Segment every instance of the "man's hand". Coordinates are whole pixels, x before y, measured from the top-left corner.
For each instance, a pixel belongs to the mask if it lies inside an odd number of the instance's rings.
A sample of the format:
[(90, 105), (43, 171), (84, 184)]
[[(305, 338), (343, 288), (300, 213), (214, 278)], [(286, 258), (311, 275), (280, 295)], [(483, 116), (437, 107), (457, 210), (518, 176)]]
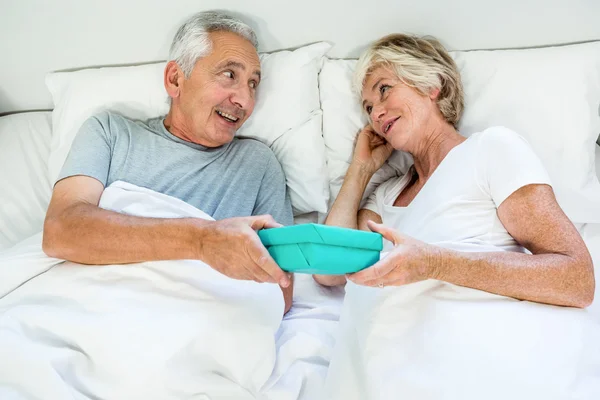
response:
[(285, 272), (280, 269), (261, 242), (256, 232), (260, 229), (282, 227), (269, 215), (233, 218), (216, 221), (202, 228), (206, 230), (199, 242), (200, 250), (200, 259), (216, 270), (233, 279), (246, 280), (252, 280), (260, 282), (278, 283), (281, 287), (286, 288), (291, 284), (291, 279)]

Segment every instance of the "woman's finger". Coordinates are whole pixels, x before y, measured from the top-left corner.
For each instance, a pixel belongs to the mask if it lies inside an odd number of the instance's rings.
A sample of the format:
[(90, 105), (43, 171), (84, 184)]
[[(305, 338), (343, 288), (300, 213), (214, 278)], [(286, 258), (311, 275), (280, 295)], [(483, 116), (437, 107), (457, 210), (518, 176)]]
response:
[(388, 256), (372, 266), (355, 273), (347, 275), (348, 279), (357, 284), (364, 284), (369, 281), (380, 281), (394, 269), (396, 264), (395, 260), (392, 260), (392, 257)]
[(391, 242), (395, 245), (401, 242), (399, 234), (395, 230), (388, 228), (382, 224), (379, 224), (371, 220), (366, 222), (370, 230), (374, 232), (379, 233), (387, 240)]

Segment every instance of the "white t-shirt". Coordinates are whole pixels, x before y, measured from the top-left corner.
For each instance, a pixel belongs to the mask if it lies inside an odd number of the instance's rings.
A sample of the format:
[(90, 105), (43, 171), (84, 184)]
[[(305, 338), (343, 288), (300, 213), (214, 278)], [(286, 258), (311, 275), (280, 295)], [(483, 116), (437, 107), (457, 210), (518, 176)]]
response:
[[(543, 165), (524, 138), (504, 127), (492, 127), (473, 135), (449, 152), (417, 195), (407, 207), (393, 207), (394, 201), (410, 181), (411, 174), (391, 179), (381, 184), (369, 198), (363, 207), (380, 215), (384, 225), (425, 242), (464, 251), (524, 251), (505, 229), (497, 215), (497, 209), (503, 201), (518, 189), (529, 184), (550, 184), (550, 179)], [(384, 252), (391, 249), (391, 243), (385, 241)]]

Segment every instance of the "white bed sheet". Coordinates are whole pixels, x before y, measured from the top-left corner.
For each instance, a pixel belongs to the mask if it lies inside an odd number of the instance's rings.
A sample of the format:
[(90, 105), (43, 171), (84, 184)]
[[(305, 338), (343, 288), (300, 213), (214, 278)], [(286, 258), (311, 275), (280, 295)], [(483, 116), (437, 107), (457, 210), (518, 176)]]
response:
[[(156, 361), (154, 354), (173, 350), (172, 333), (167, 323), (153, 326), (153, 332), (170, 331), (163, 342), (151, 331), (152, 341), (161, 345), (150, 346), (136, 334), (132, 341), (122, 337), (124, 330), (131, 329), (127, 307), (133, 307), (139, 314), (153, 313), (143, 305), (146, 296), (134, 288), (148, 282), (148, 296), (173, 298), (171, 271), (149, 265), (145, 268), (135, 266), (81, 267), (68, 263), (56, 265), (59, 260), (48, 258), (41, 251), (39, 234), (0, 254), (0, 354), (0, 398), (65, 398), (72, 396), (128, 392), (130, 399), (166, 395), (156, 384), (169, 384), (171, 391), (168, 398), (184, 398), (199, 387), (194, 377), (157, 376), (150, 382), (136, 382), (126, 389), (119, 385), (114, 375), (107, 379), (107, 371), (112, 369), (125, 371), (122, 364), (135, 366), (140, 375), (151, 376), (148, 365)], [(278, 400), (312, 399), (321, 392), (333, 344), (343, 291), (322, 289), (309, 276), (298, 276), (295, 282), (295, 305), (273, 333), (273, 360), (258, 398)], [(216, 353), (206, 359), (197, 352), (195, 361), (183, 354), (180, 358), (189, 359), (184, 365), (195, 365), (191, 373), (205, 373), (202, 369), (216, 367), (215, 359), (228, 360), (246, 358), (257, 351), (269, 360), (268, 343), (258, 340), (254, 348), (238, 338), (229, 350), (217, 343), (227, 342), (227, 337), (220, 339), (213, 337)], [(79, 357), (71, 333), (81, 339), (81, 331), (87, 329), (90, 337), (96, 333), (85, 327), (85, 322), (96, 325), (112, 338), (111, 343), (133, 348), (125, 352), (122, 359), (94, 347), (94, 343), (86, 342), (84, 348), (95, 355)], [(88, 280), (90, 293), (99, 294), (98, 278), (103, 276), (112, 277), (110, 290), (123, 294), (131, 290), (136, 300), (134, 305), (107, 297), (102, 301), (90, 297), (85, 288)], [(173, 324), (184, 325), (179, 334), (186, 331), (189, 324), (181, 313), (167, 318), (164, 310), (156, 310), (156, 317), (166, 318)], [(260, 319), (265, 321), (274, 319), (271, 311), (283, 305), (280, 299), (268, 301)], [(65, 309), (45, 304), (44, 296), (53, 299), (63, 298)], [(221, 312), (230, 312), (240, 296), (236, 293)], [(261, 297), (258, 292), (238, 305), (258, 303)], [(102, 314), (103, 306), (113, 310), (100, 321), (93, 315)], [(78, 312), (71, 306), (76, 303), (90, 306)], [(175, 275), (187, 268), (176, 264), (172, 266)], [(184, 280), (191, 279), (194, 273), (188, 268)], [(257, 334), (244, 325), (244, 335)], [(181, 295), (184, 299), (190, 292), (182, 286)], [(234, 325), (241, 315), (229, 317)], [(95, 380), (95, 373), (100, 373), (104, 379)], [(68, 352), (70, 357), (56, 356)], [(45, 321), (44, 312), (52, 319)], [(139, 364), (138, 357), (148, 362)], [(121, 392), (112, 392), (117, 385)], [(227, 288), (223, 281), (220, 290)], [(153, 305), (160, 305), (155, 298)]]
[[(600, 224), (587, 224), (581, 228), (582, 236), (592, 257), (595, 273), (596, 282), (595, 295), (592, 305), (588, 307), (588, 311), (600, 322)], [(600, 337), (598, 341), (598, 346), (600, 346)]]

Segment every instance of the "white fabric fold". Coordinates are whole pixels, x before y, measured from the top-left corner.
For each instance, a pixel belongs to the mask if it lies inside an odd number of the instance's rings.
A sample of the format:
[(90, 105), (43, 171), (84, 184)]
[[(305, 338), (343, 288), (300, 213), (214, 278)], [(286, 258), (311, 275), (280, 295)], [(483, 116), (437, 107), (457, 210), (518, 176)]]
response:
[[(281, 290), (277, 285), (234, 280), (224, 276), (200, 261), (192, 260), (149, 262), (125, 265), (85, 266), (46, 257), (41, 250), (41, 233), (0, 255), (0, 398), (66, 399), (71, 398), (148, 399), (252, 399), (259, 395), (274, 369), (276, 352), (275, 336), (281, 322), (284, 305)], [(123, 182), (116, 182), (104, 191), (100, 203), (102, 208), (132, 215), (161, 218), (192, 217), (210, 219), (208, 215), (177, 199)]]
[[(526, 400), (532, 399), (561, 400), (570, 399), (591, 400), (600, 398), (600, 324), (589, 311), (527, 302), (434, 280), (429, 280), (399, 287), (373, 288), (348, 283), (340, 320), (340, 332), (332, 357), (323, 400), (368, 400), (406, 399), (417, 400), (454, 399), (458, 400), (501, 399)], [(461, 244), (443, 246), (468, 251), (477, 251)]]

